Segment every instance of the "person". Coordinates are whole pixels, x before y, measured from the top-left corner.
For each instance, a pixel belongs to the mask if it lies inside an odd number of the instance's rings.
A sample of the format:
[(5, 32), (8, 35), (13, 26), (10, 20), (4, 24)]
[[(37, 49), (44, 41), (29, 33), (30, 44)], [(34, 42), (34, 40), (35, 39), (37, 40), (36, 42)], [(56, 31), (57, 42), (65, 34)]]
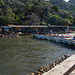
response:
[(53, 32), (50, 28), (49, 30), (49, 33), (52, 34), (53, 34)]
[(39, 32), (36, 33), (39, 35)]

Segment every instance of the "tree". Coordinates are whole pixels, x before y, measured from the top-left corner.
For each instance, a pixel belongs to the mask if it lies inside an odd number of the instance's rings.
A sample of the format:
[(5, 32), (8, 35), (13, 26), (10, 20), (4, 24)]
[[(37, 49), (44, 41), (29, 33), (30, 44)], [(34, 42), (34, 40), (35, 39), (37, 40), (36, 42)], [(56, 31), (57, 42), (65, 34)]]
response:
[(29, 15), (31, 11), (31, 7), (32, 7), (30, 3), (28, 2), (26, 2), (25, 7), (25, 15)]
[(61, 25), (71, 25), (72, 24), (70, 20), (65, 18), (66, 19), (62, 19), (60, 22)]
[(13, 13), (11, 8), (7, 9), (9, 8), (6, 8), (4, 14), (5, 12), (4, 16), (0, 16), (0, 23), (3, 24), (11, 24), (15, 23), (15, 17), (14, 19), (15, 15), (14, 13)]
[(30, 14), (32, 15), (27, 16), (27, 18), (26, 22), (30, 25), (34, 25), (39, 23), (40, 25), (40, 18), (34, 13)]
[(47, 19), (47, 23), (54, 25), (58, 25), (61, 19), (60, 17), (56, 15), (51, 15), (53, 16), (49, 16)]
[(55, 6), (52, 6), (52, 10), (56, 12), (59, 12), (59, 7), (57, 5), (53, 5)]

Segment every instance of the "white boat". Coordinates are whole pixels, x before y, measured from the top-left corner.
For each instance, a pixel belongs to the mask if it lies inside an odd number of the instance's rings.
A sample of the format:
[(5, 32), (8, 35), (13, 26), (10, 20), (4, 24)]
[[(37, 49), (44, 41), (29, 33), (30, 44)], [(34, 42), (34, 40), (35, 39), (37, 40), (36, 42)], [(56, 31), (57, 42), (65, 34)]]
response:
[(62, 38), (58, 38), (57, 37), (56, 42), (62, 42)]
[(63, 43), (68, 43), (68, 45), (72, 45), (72, 41), (70, 40), (73, 38), (66, 38), (68, 37), (64, 38), (63, 41), (62, 39)]
[(38, 38), (38, 35), (36, 33), (35, 37)]
[(47, 36), (45, 35), (43, 35), (42, 39), (47, 40)]
[(71, 39), (73, 38), (69, 36), (62, 36), (61, 38), (63, 39), (61, 39), (63, 43), (65, 43), (72, 44), (70, 40)]
[(72, 40), (73, 45), (75, 46), (75, 40)]
[(56, 42), (61, 39), (58, 37), (53, 37), (52, 40)]
[(43, 39), (41, 38), (45, 35), (41, 35), (40, 34), (39, 39)]
[(47, 40), (51, 40), (52, 38), (53, 37), (47, 36)]
[(62, 39), (63, 44), (64, 43), (67, 43), (67, 40), (66, 39)]
[(53, 41), (55, 39), (56, 35), (47, 35), (48, 37), (47, 38), (48, 40), (52, 40)]
[(72, 42), (74, 45), (75, 47), (75, 42)]
[(68, 45), (73, 45), (72, 41), (71, 40), (67, 40)]
[(40, 39), (41, 35), (36, 35), (37, 38)]

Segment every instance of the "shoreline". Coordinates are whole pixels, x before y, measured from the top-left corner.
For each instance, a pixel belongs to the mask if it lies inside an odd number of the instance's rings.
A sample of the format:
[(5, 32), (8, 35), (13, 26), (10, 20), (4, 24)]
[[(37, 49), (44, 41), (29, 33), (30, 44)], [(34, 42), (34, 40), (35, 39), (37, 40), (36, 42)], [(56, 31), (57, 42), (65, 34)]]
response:
[(72, 55), (65, 55), (63, 56), (59, 59), (54, 62), (50, 63), (45, 66), (41, 67), (37, 70), (36, 71), (29, 74), (25, 74), (28, 75), (41, 75), (47, 72), (52, 69), (56, 66), (58, 65)]

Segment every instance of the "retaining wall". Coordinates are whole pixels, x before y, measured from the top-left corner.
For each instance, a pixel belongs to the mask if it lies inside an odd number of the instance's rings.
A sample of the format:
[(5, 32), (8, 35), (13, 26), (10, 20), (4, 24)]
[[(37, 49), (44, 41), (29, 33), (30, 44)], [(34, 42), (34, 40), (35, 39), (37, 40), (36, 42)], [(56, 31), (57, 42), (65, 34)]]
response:
[[(71, 56), (62, 62), (58, 65), (53, 68), (47, 72), (42, 75), (69, 75), (74, 69), (75, 71), (75, 54)], [(75, 75), (75, 73), (73, 74)]]

